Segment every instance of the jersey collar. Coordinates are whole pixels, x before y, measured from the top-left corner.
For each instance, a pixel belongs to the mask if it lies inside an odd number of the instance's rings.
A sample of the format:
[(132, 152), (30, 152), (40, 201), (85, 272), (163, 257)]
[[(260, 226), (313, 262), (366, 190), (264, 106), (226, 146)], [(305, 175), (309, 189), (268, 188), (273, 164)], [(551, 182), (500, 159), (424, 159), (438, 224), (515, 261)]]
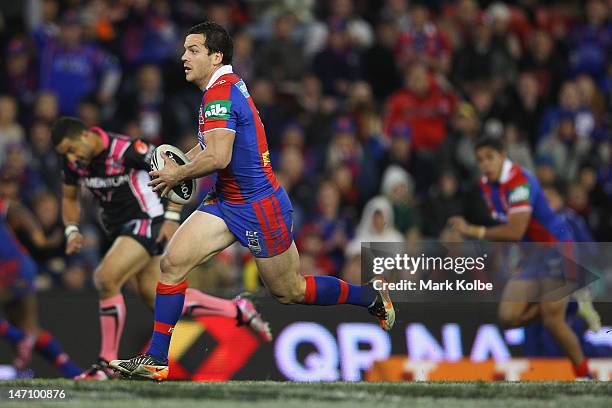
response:
[(221, 76), (228, 74), (233, 73), (233, 70), (231, 65), (223, 65), (223, 66), (217, 69), (213, 74), (209, 82), (206, 87), (207, 91)]
[(505, 160), (503, 164), (499, 182), (501, 184), (505, 183), (509, 181), (513, 164), (509, 159), (505, 159)]
[(110, 143), (110, 139), (107, 133), (102, 129), (98, 127), (92, 127), (90, 130), (94, 132), (99, 134), (102, 140), (103, 146), (105, 150), (108, 149)]

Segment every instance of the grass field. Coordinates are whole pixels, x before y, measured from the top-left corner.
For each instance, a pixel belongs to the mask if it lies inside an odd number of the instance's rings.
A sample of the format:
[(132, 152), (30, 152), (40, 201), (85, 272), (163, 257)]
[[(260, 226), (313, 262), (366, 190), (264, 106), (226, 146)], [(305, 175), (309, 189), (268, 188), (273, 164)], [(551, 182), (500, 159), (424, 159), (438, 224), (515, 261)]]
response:
[[(468, 383), (341, 383), (235, 382), (219, 383), (171, 382), (159, 383), (134, 381), (78, 382), (67, 380), (21, 380), (0, 382), (0, 406), (4, 408), (13, 407), (107, 407), (112, 408), (135, 407), (166, 407), (189, 408), (193, 407), (304, 408), (324, 407), (345, 408), (368, 407), (437, 408), (460, 407), (470, 408), (549, 407), (562, 407), (583, 408), (612, 407), (612, 383), (605, 382), (493, 383), (472, 382)], [(66, 395), (66, 400), (12, 400), (8, 398), (9, 389), (63, 389)]]

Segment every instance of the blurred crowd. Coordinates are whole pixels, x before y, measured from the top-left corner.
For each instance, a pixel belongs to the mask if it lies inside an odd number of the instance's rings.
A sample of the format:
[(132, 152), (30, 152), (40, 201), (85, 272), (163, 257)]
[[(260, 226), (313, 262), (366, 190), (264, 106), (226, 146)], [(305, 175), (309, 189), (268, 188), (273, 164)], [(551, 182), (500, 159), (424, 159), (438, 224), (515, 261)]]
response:
[[(184, 34), (190, 26), (209, 18), (227, 27), (234, 39), (234, 71), (244, 78), (265, 125), (274, 169), (296, 208), (294, 230), (305, 273), (339, 275), (350, 281), (359, 281), (359, 243), (366, 241), (418, 241), (426, 239), (459, 240), (445, 226), (449, 216), (464, 215), (470, 222), (488, 223), (486, 211), (475, 183), (478, 177), (473, 145), (483, 135), (503, 138), (512, 159), (535, 173), (543, 184), (556, 186), (566, 206), (582, 216), (597, 241), (612, 241), (611, 105), (612, 101), (612, 0), (569, 1), (383, 0), (241, 0), (213, 1), (181, 0), (32, 0), (0, 5), (0, 194), (23, 202), (33, 210), (47, 234), (58, 245), (32, 253), (41, 266), (40, 288), (58, 285), (77, 290), (87, 286), (100, 254), (109, 246), (98, 224), (94, 201), (84, 193), (83, 229), (87, 238), (84, 252), (72, 260), (63, 256), (63, 227), (61, 219), (61, 159), (53, 152), (49, 127), (59, 115), (78, 115), (87, 125), (188, 149), (194, 145), (201, 91), (185, 81), (180, 59)], [(208, 273), (194, 277), (200, 286), (211, 288), (255, 288), (257, 279), (252, 259), (240, 248), (232, 247), (207, 266)], [(200, 182), (201, 196), (215, 182), (208, 177)]]

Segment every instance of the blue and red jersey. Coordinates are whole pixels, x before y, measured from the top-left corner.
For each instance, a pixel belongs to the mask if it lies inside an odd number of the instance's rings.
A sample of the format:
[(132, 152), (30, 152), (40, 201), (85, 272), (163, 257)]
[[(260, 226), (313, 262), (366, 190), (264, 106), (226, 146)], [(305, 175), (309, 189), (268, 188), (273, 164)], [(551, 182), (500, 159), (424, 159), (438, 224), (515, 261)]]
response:
[(227, 167), (218, 171), (216, 186), (216, 192), (219, 199), (231, 204), (251, 203), (271, 195), (278, 189), (280, 185), (273, 172), (270, 161), (270, 156), (264, 127), (257, 110), (244, 82), (239, 76), (233, 73), (231, 66), (226, 65), (216, 71), (204, 93), (199, 113), (198, 139), (202, 148), (206, 148), (206, 134), (212, 130), (223, 129), (235, 132), (231, 161)]
[(531, 215), (527, 229), (522, 241), (527, 242), (563, 242), (572, 241), (572, 234), (568, 225), (550, 206), (537, 179), (531, 173), (507, 159), (503, 164), (501, 176), (498, 182), (491, 182), (483, 176), (480, 180), (480, 187), (484, 198), (493, 218), (500, 223), (506, 223), (510, 214), (523, 211), (530, 211)]

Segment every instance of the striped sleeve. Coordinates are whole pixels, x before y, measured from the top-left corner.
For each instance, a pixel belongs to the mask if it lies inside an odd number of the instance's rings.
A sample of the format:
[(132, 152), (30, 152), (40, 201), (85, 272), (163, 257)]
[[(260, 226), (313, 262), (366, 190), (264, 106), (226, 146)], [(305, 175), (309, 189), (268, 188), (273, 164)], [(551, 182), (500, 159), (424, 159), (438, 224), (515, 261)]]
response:
[(202, 116), (204, 120), (204, 133), (214, 130), (220, 129), (224, 129), (236, 132), (237, 116), (237, 110), (232, 97), (232, 93), (233, 85), (227, 80), (226, 82), (214, 85), (206, 93), (204, 97)]

